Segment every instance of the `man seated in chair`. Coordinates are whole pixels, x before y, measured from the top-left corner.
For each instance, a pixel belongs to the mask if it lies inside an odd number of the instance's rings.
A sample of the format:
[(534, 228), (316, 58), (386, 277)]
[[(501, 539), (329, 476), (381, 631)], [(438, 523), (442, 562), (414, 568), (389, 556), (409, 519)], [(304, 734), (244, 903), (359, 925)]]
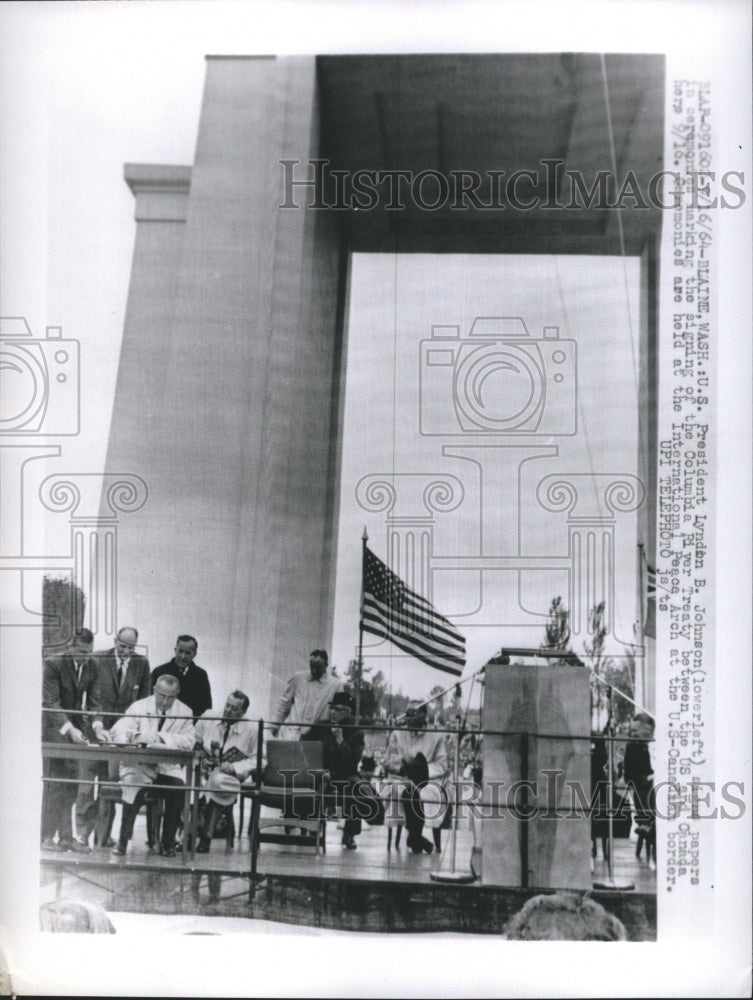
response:
[[(408, 848), (415, 853), (432, 853), (434, 845), (422, 835), (427, 809), (431, 811), (432, 823), (437, 823), (443, 810), (442, 782), (448, 771), (446, 743), (443, 733), (426, 729), (427, 721), (427, 706), (417, 701), (410, 701), (405, 712), (407, 728), (393, 730), (389, 739), (386, 760), (388, 775), (398, 776), (401, 781), (393, 781), (390, 792), (393, 801), (399, 799), (404, 809)], [(393, 814), (397, 811), (394, 807), (390, 810)]]
[[(112, 741), (157, 748), (166, 747), (182, 750), (192, 750), (196, 741), (191, 709), (178, 700), (179, 680), (171, 675), (162, 675), (156, 683), (153, 695), (133, 703), (110, 731)], [(185, 786), (181, 776), (183, 772), (182, 765), (169, 762), (151, 764), (126, 761), (120, 765), (119, 778), (122, 787), (123, 809), (119, 839), (111, 852), (116, 855), (124, 855), (132, 835), (136, 816), (148, 790), (146, 786), (152, 783), (171, 787), (154, 790), (154, 794), (164, 799), (165, 809), (159, 853), (167, 857), (175, 857), (175, 834), (183, 806)]]
[(364, 749), (364, 733), (354, 726), (354, 699), (344, 690), (334, 694), (329, 704), (331, 725), (318, 724), (311, 727), (300, 739), (307, 741), (311, 740), (323, 743), (323, 764), (328, 776), (328, 787), (334, 791), (335, 802), (342, 807), (344, 819), (342, 846), (348, 849), (356, 849), (355, 836), (361, 832), (361, 819), (355, 815), (358, 811), (356, 807), (357, 787), (359, 780), (358, 768)]
[(249, 698), (243, 691), (235, 690), (227, 697), (221, 719), (214, 717), (211, 709), (204, 713), (196, 725), (196, 741), (206, 755), (202, 769), (208, 776), (202, 792), (208, 802), (202, 834), (197, 847), (197, 853), (205, 853), (209, 851), (216, 822), (223, 810), (235, 803), (243, 783), (252, 773), (256, 759), (257, 743), (257, 725), (244, 717), (249, 705)]

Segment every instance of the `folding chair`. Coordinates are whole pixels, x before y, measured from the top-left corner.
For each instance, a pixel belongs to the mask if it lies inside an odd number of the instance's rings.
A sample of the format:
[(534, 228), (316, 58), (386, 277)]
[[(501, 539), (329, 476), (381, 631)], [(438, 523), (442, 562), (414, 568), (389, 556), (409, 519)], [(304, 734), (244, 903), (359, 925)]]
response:
[[(242, 788), (242, 796), (251, 802), (250, 840), (251, 852), (251, 880), (252, 890), (255, 883), (258, 852), (261, 843), (276, 843), (281, 845), (314, 847), (317, 853), (326, 851), (326, 818), (324, 808), (323, 779), (323, 746), (320, 742), (268, 740), (266, 744), (266, 765), (260, 779), (253, 786)], [(262, 805), (281, 811), (278, 817), (261, 818)], [(275, 828), (279, 832), (267, 832)]]
[[(164, 802), (157, 792), (146, 791), (145, 799), (147, 826), (147, 846), (153, 851), (159, 843)], [(123, 802), (121, 785), (99, 784), (99, 797), (102, 801), (110, 803), (114, 807)], [(118, 782), (119, 770), (117, 761), (110, 761), (108, 769), (108, 782)], [(112, 825), (114, 829), (114, 820)]]

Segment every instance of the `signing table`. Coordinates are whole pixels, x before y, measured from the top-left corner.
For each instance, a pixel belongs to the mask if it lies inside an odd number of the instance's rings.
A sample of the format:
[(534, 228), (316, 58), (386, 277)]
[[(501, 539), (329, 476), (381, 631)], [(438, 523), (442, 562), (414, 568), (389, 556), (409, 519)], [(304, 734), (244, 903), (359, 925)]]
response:
[[(182, 750), (166, 747), (144, 747), (135, 745), (110, 743), (94, 744), (81, 744), (50, 742), (42, 742), (43, 761), (54, 759), (69, 759), (79, 761), (104, 761), (114, 764), (129, 762), (154, 766), (160, 764), (182, 765), (185, 770), (185, 785), (184, 814), (186, 818), (186, 828), (190, 836), (190, 857), (194, 859), (197, 836), (199, 784), (199, 769), (202, 753), (196, 750)], [(148, 787), (160, 786), (159, 774)], [(189, 853), (184, 846), (182, 860), (184, 864)]]

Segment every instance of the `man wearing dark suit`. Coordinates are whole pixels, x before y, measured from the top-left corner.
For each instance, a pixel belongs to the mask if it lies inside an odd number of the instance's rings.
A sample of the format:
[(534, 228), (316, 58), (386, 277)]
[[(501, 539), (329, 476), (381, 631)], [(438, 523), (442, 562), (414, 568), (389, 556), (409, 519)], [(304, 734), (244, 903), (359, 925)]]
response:
[(344, 821), (342, 844), (347, 849), (356, 849), (355, 836), (361, 832), (361, 820), (358, 808), (358, 768), (364, 749), (364, 733), (355, 726), (353, 697), (346, 692), (340, 691), (334, 694), (330, 703), (330, 724), (316, 723), (300, 738), (305, 741), (312, 740), (321, 742), (323, 746), (323, 764), (328, 773), (328, 786), (335, 791), (329, 795), (343, 809)]
[(152, 690), (161, 676), (166, 675), (177, 677), (180, 685), (179, 700), (191, 709), (195, 721), (212, 706), (211, 690), (207, 672), (193, 662), (198, 648), (197, 640), (191, 635), (181, 635), (177, 638), (174, 659), (159, 666), (152, 673)]
[[(117, 632), (114, 648), (94, 653), (97, 670), (99, 700), (101, 705), (105, 731), (109, 733), (117, 718), (123, 715), (133, 702), (148, 697), (151, 692), (150, 667), (148, 658), (135, 652), (139, 632), (133, 627), (124, 626)], [(101, 798), (98, 806), (94, 798), (94, 785), (82, 784), (79, 789), (76, 807), (77, 833), (86, 841), (94, 828), (97, 843), (101, 846), (113, 846), (115, 841), (110, 837), (114, 815), (114, 803)], [(92, 762), (89, 766), (90, 780), (97, 776), (103, 779), (108, 779), (108, 766), (106, 762)]]
[[(101, 716), (80, 714), (86, 712), (100, 713), (97, 685), (97, 668), (92, 658), (93, 634), (87, 629), (80, 629), (76, 633), (69, 647), (63, 654), (45, 659), (43, 677), (43, 707), (48, 710), (42, 713), (42, 739), (46, 742), (83, 744), (95, 739), (103, 743), (107, 741)], [(82, 840), (73, 838), (71, 815), (72, 807), (77, 795), (77, 786), (73, 781), (81, 776), (76, 760), (50, 759), (47, 776), (51, 778), (73, 779), (72, 783), (45, 782), (42, 819), (42, 847), (47, 850), (89, 852), (91, 848)], [(59, 841), (53, 840), (57, 832)]]

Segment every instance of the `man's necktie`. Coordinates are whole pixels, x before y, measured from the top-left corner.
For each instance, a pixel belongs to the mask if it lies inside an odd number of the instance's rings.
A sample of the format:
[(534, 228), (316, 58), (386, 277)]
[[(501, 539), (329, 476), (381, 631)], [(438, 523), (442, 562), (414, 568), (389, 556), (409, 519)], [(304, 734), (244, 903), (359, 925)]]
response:
[(76, 702), (75, 707), (78, 709), (84, 709), (86, 706), (84, 702), (85, 694), (83, 688), (83, 661), (74, 661), (76, 673)]
[(158, 727), (158, 732), (161, 731), (165, 722), (166, 716), (164, 713), (162, 713), (159, 720)]
[(83, 666), (82, 660), (75, 663), (76, 669), (76, 686), (77, 700), (80, 701), (82, 694)]
[(118, 660), (117, 680), (118, 682), (118, 689), (119, 691), (122, 687), (124, 675), (124, 661), (122, 658)]
[(222, 755), (231, 727), (231, 723), (227, 721), (224, 725), (223, 738), (220, 754)]

